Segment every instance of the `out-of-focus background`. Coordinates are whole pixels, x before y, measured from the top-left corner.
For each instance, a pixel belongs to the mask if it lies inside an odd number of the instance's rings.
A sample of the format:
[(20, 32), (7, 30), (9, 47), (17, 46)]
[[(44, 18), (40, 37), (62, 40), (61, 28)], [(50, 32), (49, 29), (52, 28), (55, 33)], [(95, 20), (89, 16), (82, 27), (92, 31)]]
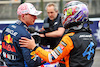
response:
[[(0, 0), (0, 20), (1, 20), (5, 19), (3, 20), (8, 19), (17, 19), (17, 15), (16, 11), (18, 6), (22, 3), (25, 2), (29, 2), (33, 4), (34, 4), (34, 5), (38, 10), (42, 10), (43, 11), (41, 15), (40, 14), (39, 19), (44, 19), (47, 15), (46, 10), (45, 12), (45, 7), (48, 2), (53, 2), (57, 4), (59, 8), (59, 12), (62, 13), (63, 12), (63, 8), (66, 3), (70, 1), (73, 1), (71, 0)], [(78, 0), (81, 1), (87, 4), (87, 5), (89, 9), (89, 17), (99, 17), (100, 15), (100, 0)]]
[[(39, 18), (35, 21), (35, 25), (32, 26), (37, 30), (41, 29), (43, 22), (44, 18), (47, 17), (47, 12), (46, 14), (45, 8), (46, 4), (50, 2), (53, 2), (57, 4), (59, 9), (59, 13), (63, 13), (63, 8), (66, 3), (70, 1), (73, 1), (71, 0), (0, 0), (0, 54), (1, 52), (1, 47), (2, 49), (1, 44), (1, 37), (2, 29), (8, 25), (14, 23), (15, 23), (15, 22), (17, 19), (17, 9), (20, 4), (25, 2), (29, 2), (33, 4), (35, 5), (33, 6), (35, 6), (37, 10), (41, 10), (42, 12), (42, 14), (37, 17)], [(99, 23), (100, 19), (100, 0), (78, 0), (85, 3), (86, 4), (87, 4), (89, 11), (89, 17), (90, 21), (91, 21), (95, 22), (91, 25), (90, 26), (91, 30), (92, 28), (93, 35), (94, 35), (96, 39), (98, 44), (96, 50), (95, 58), (94, 59), (94, 63), (92, 67), (100, 67), (100, 21)], [(0, 60), (1, 62), (1, 58)]]

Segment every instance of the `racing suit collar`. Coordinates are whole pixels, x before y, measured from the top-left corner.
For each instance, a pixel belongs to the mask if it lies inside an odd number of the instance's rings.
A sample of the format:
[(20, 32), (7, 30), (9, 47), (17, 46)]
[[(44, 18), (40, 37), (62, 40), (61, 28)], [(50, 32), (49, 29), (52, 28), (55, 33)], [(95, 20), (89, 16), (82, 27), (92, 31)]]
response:
[(28, 26), (20, 20), (18, 20), (17, 19), (16, 24), (23, 26), (27, 29), (28, 29)]

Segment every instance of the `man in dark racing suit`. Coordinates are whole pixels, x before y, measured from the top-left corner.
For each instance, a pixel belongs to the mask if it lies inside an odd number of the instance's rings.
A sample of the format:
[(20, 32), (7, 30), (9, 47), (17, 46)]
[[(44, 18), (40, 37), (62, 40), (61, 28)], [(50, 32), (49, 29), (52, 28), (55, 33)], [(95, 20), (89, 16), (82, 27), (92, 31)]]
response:
[[(36, 54), (44, 60), (50, 63), (59, 62), (61, 62), (61, 58), (62, 59), (64, 58), (66, 67), (91, 67), (93, 63), (95, 52), (95, 51), (97, 44), (95, 37), (93, 36), (91, 31), (89, 27), (90, 21), (88, 19), (88, 10), (87, 6), (83, 3), (79, 1), (70, 1), (72, 2), (68, 2), (65, 6), (64, 11), (64, 20), (63, 24), (66, 30), (67, 28), (68, 30), (68, 32), (64, 35), (56, 48), (54, 48), (54, 50), (50, 52), (45, 51), (45, 50), (38, 46), (36, 46), (34, 39), (28, 39), (24, 37), (22, 37), (19, 43), (22, 44), (21, 47), (25, 47), (29, 49), (32, 49), (34, 53), (35, 54)], [(85, 23), (89, 26), (85, 27), (84, 27), (84, 23)]]
[(31, 35), (30, 34), (27, 30), (27, 28), (29, 25), (33, 25), (35, 21), (36, 18), (37, 20), (37, 16), (35, 15), (39, 15), (41, 12), (42, 11), (37, 11), (34, 6), (30, 3), (25, 3), (21, 4), (18, 8), (17, 12), (18, 16), (18, 19), (15, 24), (11, 24), (5, 28), (4, 29), (2, 33), (2, 54), (1, 52), (2, 58), (6, 63), (8, 67), (25, 67), (25, 65), (26, 63), (28, 67), (36, 67), (41, 64), (41, 60), (36, 54), (35, 56), (33, 52), (31, 52), (33, 51), (26, 48), (21, 48), (19, 43), (19, 39), (23, 36), (23, 37), (27, 37), (27, 38), (31, 39)]

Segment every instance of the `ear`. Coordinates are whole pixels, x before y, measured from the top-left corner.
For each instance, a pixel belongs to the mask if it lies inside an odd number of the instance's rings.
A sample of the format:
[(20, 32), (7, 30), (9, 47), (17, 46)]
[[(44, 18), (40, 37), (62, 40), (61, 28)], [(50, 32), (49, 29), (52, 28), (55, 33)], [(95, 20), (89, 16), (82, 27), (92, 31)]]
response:
[(21, 17), (21, 19), (24, 19), (24, 14), (22, 14)]
[(22, 14), (21, 16), (23, 19), (24, 15), (24, 14)]

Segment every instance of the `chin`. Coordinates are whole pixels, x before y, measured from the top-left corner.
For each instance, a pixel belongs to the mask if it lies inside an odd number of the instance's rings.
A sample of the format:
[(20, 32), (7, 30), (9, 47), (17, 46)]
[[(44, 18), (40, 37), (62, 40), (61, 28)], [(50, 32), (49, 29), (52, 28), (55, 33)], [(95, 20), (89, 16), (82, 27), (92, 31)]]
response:
[(50, 18), (50, 20), (55, 20), (52, 18)]

